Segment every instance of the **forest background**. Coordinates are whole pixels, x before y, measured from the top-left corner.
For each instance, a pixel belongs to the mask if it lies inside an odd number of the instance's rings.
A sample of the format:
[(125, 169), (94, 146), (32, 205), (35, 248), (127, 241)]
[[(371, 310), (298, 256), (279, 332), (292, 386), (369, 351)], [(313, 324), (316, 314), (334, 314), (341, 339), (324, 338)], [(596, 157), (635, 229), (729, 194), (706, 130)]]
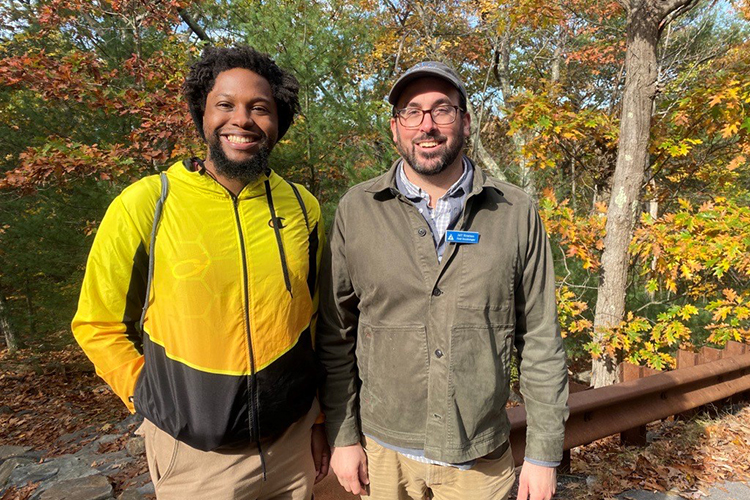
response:
[(72, 343), (69, 324), (74, 313), (88, 250), (107, 205), (125, 186), (180, 159), (205, 154), (179, 92), (187, 68), (206, 44), (247, 43), (270, 54), (300, 80), (301, 115), (270, 157), (275, 171), (308, 187), (321, 202), (328, 222), (346, 188), (385, 171), (396, 157), (389, 131), (390, 108), (384, 97), (395, 78), (413, 63), (426, 59), (442, 60), (456, 68), (468, 86), (473, 127), (467, 154), (492, 175), (522, 187), (537, 200), (552, 240), (560, 320), (572, 371), (585, 374), (593, 367), (595, 386), (614, 382), (616, 362), (626, 360), (660, 369), (673, 367), (675, 349), (750, 340), (750, 7), (749, 1), (637, 0), (412, 0), (210, 0), (0, 0), (0, 329), (9, 353), (24, 345), (41, 354)]

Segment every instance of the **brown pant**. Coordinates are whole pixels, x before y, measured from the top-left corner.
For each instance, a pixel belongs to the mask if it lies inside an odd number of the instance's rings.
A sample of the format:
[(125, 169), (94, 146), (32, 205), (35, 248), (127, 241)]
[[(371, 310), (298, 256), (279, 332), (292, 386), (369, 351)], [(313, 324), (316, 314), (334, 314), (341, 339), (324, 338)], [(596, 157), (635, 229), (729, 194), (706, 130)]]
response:
[(496, 500), (507, 500), (515, 480), (514, 463), (510, 447), (497, 459), (479, 458), (474, 466), (468, 470), (460, 470), (455, 467), (426, 464), (409, 459), (392, 450), (383, 447), (373, 440), (365, 437), (365, 446), (368, 462), (370, 485), (369, 495), (362, 495), (362, 499), (379, 500), (463, 500), (467, 499)]
[(308, 414), (290, 426), (279, 438), (260, 441), (266, 463), (267, 479), (263, 481), (260, 457), (255, 444), (209, 452), (198, 450), (176, 440), (146, 419), (137, 433), (144, 435), (149, 469), (159, 500), (184, 500), (188, 499), (215, 500), (307, 500), (311, 499), (315, 470), (311, 450), (311, 428), (320, 410), (316, 400)]

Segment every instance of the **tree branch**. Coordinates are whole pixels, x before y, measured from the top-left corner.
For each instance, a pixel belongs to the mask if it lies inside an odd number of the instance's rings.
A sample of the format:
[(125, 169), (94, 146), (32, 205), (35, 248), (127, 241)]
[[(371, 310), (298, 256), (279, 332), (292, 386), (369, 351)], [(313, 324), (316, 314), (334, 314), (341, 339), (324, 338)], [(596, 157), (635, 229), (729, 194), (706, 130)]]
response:
[(178, 10), (178, 13), (181, 18), (196, 35), (201, 40), (211, 43), (213, 43), (211, 39), (205, 32), (201, 26), (197, 24), (187, 12), (184, 8)]
[(657, 2), (658, 6), (657, 6), (661, 19), (659, 26), (660, 31), (668, 24), (674, 21), (678, 17), (693, 9), (698, 4), (698, 0), (669, 0), (664, 2)]

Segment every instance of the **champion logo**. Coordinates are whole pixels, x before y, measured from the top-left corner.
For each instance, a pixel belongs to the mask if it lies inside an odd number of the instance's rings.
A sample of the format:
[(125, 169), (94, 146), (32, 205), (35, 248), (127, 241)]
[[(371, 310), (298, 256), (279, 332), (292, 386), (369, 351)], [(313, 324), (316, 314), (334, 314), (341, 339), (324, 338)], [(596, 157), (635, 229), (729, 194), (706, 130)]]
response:
[[(285, 227), (284, 218), (282, 217), (278, 217), (277, 219), (279, 222), (279, 229), (283, 229)], [(269, 227), (273, 228), (274, 226), (273, 218), (268, 221), (268, 223)]]

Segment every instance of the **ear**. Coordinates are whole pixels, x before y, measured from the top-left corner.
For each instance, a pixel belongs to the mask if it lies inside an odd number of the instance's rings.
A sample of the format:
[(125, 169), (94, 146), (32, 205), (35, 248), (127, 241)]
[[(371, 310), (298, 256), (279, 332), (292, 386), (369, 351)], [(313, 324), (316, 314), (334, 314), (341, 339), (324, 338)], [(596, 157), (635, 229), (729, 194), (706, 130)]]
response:
[(390, 126), (392, 134), (392, 138), (394, 142), (397, 142), (398, 138), (397, 127), (397, 121), (395, 117), (390, 118)]
[(462, 119), (463, 131), (464, 137), (470, 137), (471, 131), (471, 115), (467, 112), (462, 113)]

